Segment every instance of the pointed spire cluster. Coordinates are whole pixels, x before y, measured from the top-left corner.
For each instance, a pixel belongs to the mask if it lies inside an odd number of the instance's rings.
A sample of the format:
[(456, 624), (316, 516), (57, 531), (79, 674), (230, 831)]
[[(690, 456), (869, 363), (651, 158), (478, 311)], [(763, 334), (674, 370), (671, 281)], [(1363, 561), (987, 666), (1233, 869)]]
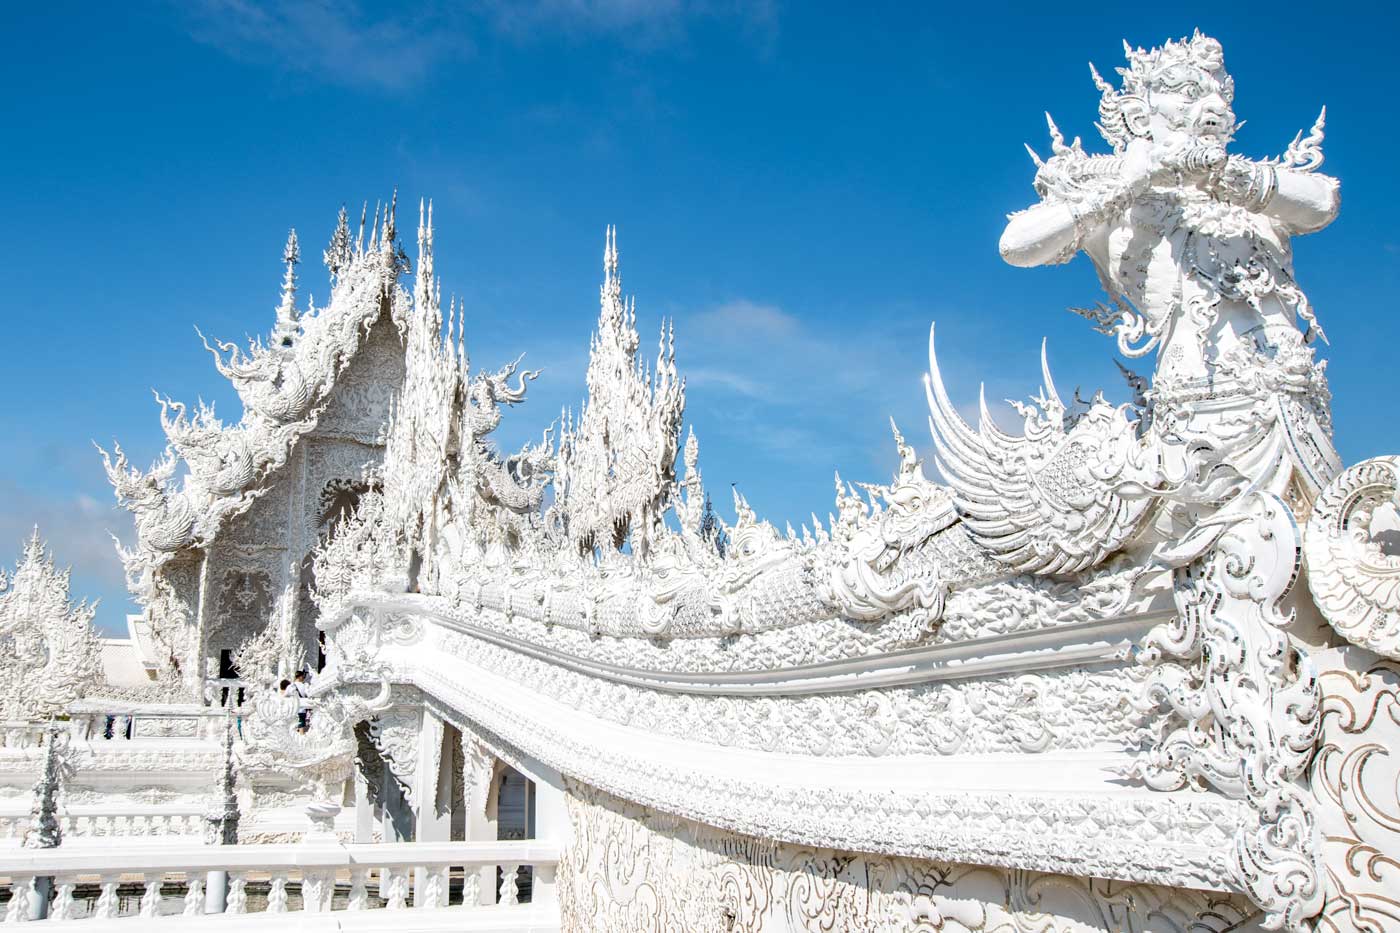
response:
[(622, 297), (615, 227), (607, 227), (598, 326), (592, 338), (586, 382), (589, 395), (575, 420), (571, 412), (564, 412), (556, 469), (556, 486), (572, 537), (583, 551), (604, 544), (619, 548), (631, 536), (634, 552), (644, 553), (653, 529), (673, 494), (680, 425), (684, 409), (684, 384), (675, 365), (673, 324), (661, 325), (655, 365), (638, 358), (635, 300)]
[(21, 558), (12, 576), (0, 575), (0, 718), (12, 720), (38, 720), (62, 713), (66, 706), (101, 678), (100, 645), (91, 624), (96, 608), (84, 601), (75, 605), (69, 600), (70, 570), (57, 568), (36, 527), (23, 546)]
[(389, 486), (386, 500), (391, 526), (403, 532), (411, 540), (416, 540), (423, 508), (442, 492), (447, 478), (449, 455), (459, 440), (456, 421), (470, 371), (464, 341), (464, 325), (456, 298), (450, 299), (445, 334), (441, 302), (441, 282), (435, 275), (433, 211), (431, 202), (420, 201), (412, 316), (408, 325), (405, 379), (395, 407), (385, 455), (384, 475)]
[(348, 268), (354, 254), (354, 250), (350, 235), (347, 209), (343, 204), (338, 213), (337, 224), (329, 244), (323, 254), (323, 260), (328, 270), (333, 284), (337, 281), (342, 271)]

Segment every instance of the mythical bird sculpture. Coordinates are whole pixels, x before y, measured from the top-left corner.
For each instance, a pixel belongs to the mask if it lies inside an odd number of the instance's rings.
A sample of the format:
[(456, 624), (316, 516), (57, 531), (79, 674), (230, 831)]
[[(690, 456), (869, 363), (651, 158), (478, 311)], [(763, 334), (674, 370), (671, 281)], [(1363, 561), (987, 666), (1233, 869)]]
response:
[(997, 560), (1020, 572), (1069, 573), (1095, 566), (1125, 545), (1142, 527), (1152, 501), (1149, 497), (1120, 495), (1139, 444), (1135, 423), (1127, 417), (1126, 407), (1116, 408), (1097, 395), (1085, 413), (1071, 414), (1057, 393), (1042, 350), (1044, 390), (1034, 406), (1018, 406), (1026, 424), (1021, 437), (1004, 433), (995, 423), (982, 399), (979, 431), (967, 426), (948, 398), (937, 363), (932, 329), (930, 333), (930, 374), (925, 383), (938, 462), (952, 489), (954, 501), (973, 540)]

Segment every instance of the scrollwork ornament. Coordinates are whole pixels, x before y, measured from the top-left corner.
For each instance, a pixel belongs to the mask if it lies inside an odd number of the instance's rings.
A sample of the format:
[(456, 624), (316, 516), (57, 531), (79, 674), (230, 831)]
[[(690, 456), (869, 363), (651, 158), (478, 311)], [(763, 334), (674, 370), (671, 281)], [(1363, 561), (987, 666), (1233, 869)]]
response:
[(1383, 933), (1400, 928), (1400, 663), (1378, 657), (1362, 648), (1349, 646), (1322, 652), (1318, 657), (1322, 692), (1321, 735), (1310, 772), (1310, 786), (1324, 841), (1327, 869), (1327, 899), (1317, 929), (1331, 933)]
[(567, 801), (576, 844), (559, 867), (562, 927), (627, 931), (684, 930), (696, 933), (777, 930), (937, 933), (1032, 933), (1149, 930), (1165, 933), (1220, 933), (1250, 929), (1251, 909), (1240, 897), (1015, 870), (956, 865), (785, 844), (725, 832), (622, 801), (588, 787), (574, 786)]
[[(1336, 632), (1350, 642), (1392, 659), (1400, 659), (1400, 551), (1384, 539), (1400, 534), (1400, 511), (1400, 457), (1377, 457), (1355, 465), (1330, 482), (1315, 502), (1307, 524), (1304, 548), (1310, 588), (1317, 605)], [(1388, 512), (1394, 530), (1383, 532), (1379, 526)]]
[(1289, 642), (1285, 630), (1291, 620), (1278, 608), (1298, 577), (1300, 537), (1289, 506), (1272, 494), (1254, 493), (1209, 520), (1216, 526), (1214, 547), (1176, 574), (1177, 615), (1153, 631), (1144, 644), (1142, 659), (1157, 668), (1146, 692), (1150, 702), (1168, 711), (1150, 752), (1129, 770), (1155, 789), (1208, 788), (1248, 802), (1258, 821), (1237, 831), (1229, 859), (1235, 882), (1266, 911), (1266, 927), (1301, 931), (1323, 906), (1324, 870), (1315, 811), (1300, 784), (1318, 733), (1319, 694), (1312, 660)]
[(384, 620), (383, 635), (385, 639), (400, 645), (410, 645), (422, 639), (423, 635), (423, 625), (421, 620), (411, 613), (390, 613)]

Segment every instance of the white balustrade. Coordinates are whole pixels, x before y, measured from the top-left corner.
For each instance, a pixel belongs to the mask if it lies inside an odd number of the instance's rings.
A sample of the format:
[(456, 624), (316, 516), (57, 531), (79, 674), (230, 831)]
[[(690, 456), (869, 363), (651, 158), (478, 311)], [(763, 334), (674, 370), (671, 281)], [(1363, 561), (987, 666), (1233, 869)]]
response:
[[(105, 742), (184, 740), (222, 741), (225, 720), (233, 708), (227, 710), (192, 704), (106, 703), (101, 705), (87, 701), (77, 701), (70, 709), (69, 730), (74, 739), (97, 744)], [(42, 732), (44, 726), (40, 724), (31, 727)], [(4, 734), (4, 727), (0, 725), (0, 734)]]
[[(11, 894), (2, 922), (11, 923), (28, 919), (35, 894), (35, 879), (52, 878), (54, 895), (47, 922), (68, 921), (88, 930), (143, 929), (169, 915), (179, 930), (207, 922), (204, 880), (209, 871), (228, 872), (227, 914), (249, 914), (248, 885), (266, 886), (266, 913), (313, 913), (414, 910), (414, 916), (465, 915), (486, 912), (503, 918), (527, 916), (529, 930), (557, 929), (557, 908), (552, 885), (535, 883), (530, 905), (519, 904), (519, 870), (534, 866), (536, 878), (551, 877), (559, 856), (557, 845), (535, 841), (363, 844), (309, 844), (208, 846), (184, 843), (157, 848), (123, 850), (117, 867), (110, 852), (78, 849), (16, 850), (0, 852), (0, 888)], [(498, 905), (479, 906), (477, 882), (483, 868), (502, 871)], [(462, 905), (448, 907), (453, 870), (461, 872)], [(123, 910), (119, 884), (143, 891), (137, 904)], [(80, 910), (75, 896), (79, 885), (98, 890)], [(165, 899), (162, 888), (167, 881), (177, 884), (181, 893)], [(343, 909), (333, 909), (337, 888), (346, 893)], [(291, 885), (300, 887), (301, 901), (288, 896)], [(383, 899), (368, 896), (376, 880)], [(508, 924), (470, 929), (516, 928)], [(72, 919), (85, 911), (89, 917)]]
[(27, 721), (2, 721), (0, 725), (0, 748), (11, 749), (20, 749), (37, 748), (42, 745), (47, 728), (46, 723)]
[(241, 711), (251, 695), (251, 689), (239, 678), (212, 678), (205, 681), (205, 697), (212, 706), (232, 711)]
[[(77, 804), (64, 807), (60, 817), (65, 838), (71, 841), (117, 836), (138, 841), (165, 844), (172, 836), (192, 841), (202, 840), (205, 832), (204, 808), (189, 803), (165, 804), (108, 803), (104, 804)], [(0, 843), (15, 844), (23, 839), (33, 819), (25, 800), (0, 812)]]

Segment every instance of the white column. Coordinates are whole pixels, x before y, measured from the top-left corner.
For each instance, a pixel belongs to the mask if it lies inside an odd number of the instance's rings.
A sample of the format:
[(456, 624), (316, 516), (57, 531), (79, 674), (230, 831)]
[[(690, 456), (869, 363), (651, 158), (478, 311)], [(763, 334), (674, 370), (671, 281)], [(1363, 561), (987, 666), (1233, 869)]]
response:
[[(425, 707), (422, 714), (422, 724), (419, 734), (418, 764), (415, 776), (415, 840), (421, 842), (449, 841), (451, 822), (450, 809), (447, 805), (451, 787), (451, 755), (444, 756), (444, 721)], [(413, 882), (415, 892), (421, 892), (429, 879), (425, 870), (415, 868)], [(444, 805), (444, 812), (440, 813), (437, 805), (440, 799)], [(445, 772), (446, 788), (442, 785)]]
[(206, 876), (204, 913), (209, 914), (220, 914), (225, 912), (227, 904), (228, 880), (228, 872), (224, 870), (210, 870)]
[[(534, 783), (534, 804), (532, 813), (536, 839), (558, 843), (561, 852), (566, 851), (572, 841), (572, 826), (569, 819), (566, 798), (567, 794), (562, 777), (558, 772), (527, 756), (522, 756), (517, 769)], [(536, 867), (532, 899), (533, 903), (551, 903), (557, 901), (556, 872), (553, 867)]]
[(356, 811), (355, 839), (356, 843), (369, 843), (373, 841), (374, 814), (374, 802), (370, 799), (368, 782), (360, 768), (356, 766), (354, 776), (355, 805)]
[[(450, 837), (450, 822), (451, 763), (450, 750), (444, 748), (445, 723), (425, 708), (419, 739), (419, 756), (415, 779), (416, 841), (448, 841)], [(439, 801), (444, 805), (441, 813), (438, 808)]]
[[(463, 772), (464, 840), (469, 841), (495, 841), (497, 837), (497, 820), (492, 786), (498, 767), (497, 760), (475, 734), (469, 728), (461, 732), (461, 743), (464, 762)], [(497, 898), (495, 866), (481, 868), (478, 874), (479, 904), (494, 905)]]
[(382, 777), (383, 807), (382, 814), (381, 835), (384, 842), (397, 842), (406, 841), (406, 834), (401, 831), (400, 826), (411, 826), (411, 813), (400, 787), (387, 762), (383, 764)]
[[(400, 787), (387, 762), (383, 762), (381, 782), (382, 805), (381, 816), (381, 840), (386, 843), (406, 841), (404, 834), (400, 832), (400, 826), (411, 826), (411, 814)], [(388, 897), (388, 872), (380, 874), (378, 897), (384, 898)]]

